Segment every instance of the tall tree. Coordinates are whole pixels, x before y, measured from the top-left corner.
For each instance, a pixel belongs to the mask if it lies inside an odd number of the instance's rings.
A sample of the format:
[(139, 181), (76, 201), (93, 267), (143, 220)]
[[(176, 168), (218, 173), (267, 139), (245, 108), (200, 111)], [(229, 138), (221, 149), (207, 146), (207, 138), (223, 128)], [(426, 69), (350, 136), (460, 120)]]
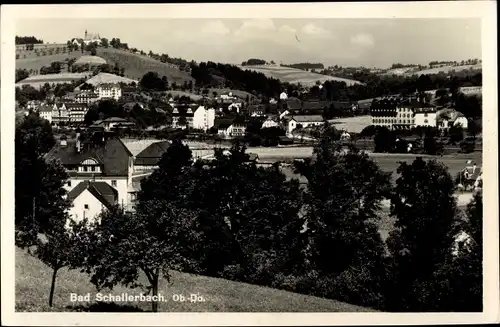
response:
[[(335, 141), (328, 131), (328, 124), (319, 144), (314, 149), (313, 159), (297, 165), (297, 171), (307, 178), (308, 186), (305, 199), (306, 203), (307, 234), (311, 241), (309, 248), (311, 264), (324, 280), (330, 280), (329, 288), (336, 287), (327, 296), (365, 305), (378, 305), (381, 295), (379, 272), (383, 270), (383, 258), (384, 248), (375, 222), (378, 218), (377, 212), (381, 207), (381, 201), (390, 195), (390, 175), (381, 171), (375, 162), (369, 159), (368, 155), (360, 152), (355, 148), (345, 151)], [(361, 269), (363, 272), (358, 279), (350, 280), (347, 276), (352, 274), (357, 275)], [(359, 285), (360, 289), (353, 289), (352, 285)], [(351, 287), (346, 283), (352, 282)]]
[(410, 164), (402, 162), (397, 170), (399, 175), (391, 202), (391, 214), (396, 218), (395, 229), (390, 235), (388, 242), (389, 248), (394, 259), (395, 267), (393, 285), (388, 293), (388, 310), (409, 310), (420, 311), (420, 307), (418, 299), (417, 285), (430, 279), (438, 266), (444, 262), (450, 251), (453, 240), (453, 229), (457, 212), (456, 201), (454, 197), (454, 182), (444, 165), (435, 161), (425, 161), (419, 157)]
[(291, 274), (304, 263), (301, 259), (304, 239), (300, 234), (304, 221), (298, 214), (301, 207), (301, 191), (297, 181), (287, 181), (284, 175), (279, 171), (277, 166), (267, 169), (256, 167), (255, 163), (250, 163), (244, 147), (237, 143), (226, 153), (218, 149), (215, 155), (215, 160), (210, 162), (197, 162), (193, 173), (200, 184), (195, 189), (193, 204), (199, 208), (205, 246), (202, 263), (206, 273), (239, 280), (270, 285), (277, 273)]
[[(141, 209), (134, 213), (125, 213), (119, 206), (103, 212), (100, 217), (81, 234), (85, 235), (77, 245), (81, 250), (77, 260), (79, 266), (91, 273), (91, 282), (99, 289), (108, 288), (112, 289), (115, 285), (120, 284), (133, 288), (142, 287), (148, 290), (147, 294), (152, 304), (152, 312), (158, 312), (159, 281), (162, 276), (170, 283), (171, 270), (186, 271), (194, 271), (196, 266), (195, 250), (199, 243), (196, 225), (197, 215), (189, 210), (181, 208), (167, 201), (153, 201), (147, 200), (142, 207), (145, 211)], [(138, 282), (140, 272), (146, 276), (148, 284), (144, 285)]]

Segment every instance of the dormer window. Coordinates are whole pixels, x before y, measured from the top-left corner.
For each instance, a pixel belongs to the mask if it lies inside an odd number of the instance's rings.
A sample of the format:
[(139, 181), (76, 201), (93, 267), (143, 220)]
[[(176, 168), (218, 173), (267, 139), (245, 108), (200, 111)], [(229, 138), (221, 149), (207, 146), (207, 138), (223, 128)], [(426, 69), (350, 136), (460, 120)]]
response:
[(78, 168), (78, 171), (81, 172), (99, 172), (101, 171), (99, 163), (94, 159), (92, 158), (87, 158), (81, 162)]

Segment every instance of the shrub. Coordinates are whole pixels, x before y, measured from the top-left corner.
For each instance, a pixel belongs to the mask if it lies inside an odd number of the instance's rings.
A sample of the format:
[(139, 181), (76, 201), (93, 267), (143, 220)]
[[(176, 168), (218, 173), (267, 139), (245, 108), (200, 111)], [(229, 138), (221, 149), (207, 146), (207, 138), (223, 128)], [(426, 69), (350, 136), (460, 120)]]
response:
[(469, 153), (474, 152), (475, 148), (475, 142), (472, 140), (465, 140), (460, 143), (460, 152), (463, 153)]

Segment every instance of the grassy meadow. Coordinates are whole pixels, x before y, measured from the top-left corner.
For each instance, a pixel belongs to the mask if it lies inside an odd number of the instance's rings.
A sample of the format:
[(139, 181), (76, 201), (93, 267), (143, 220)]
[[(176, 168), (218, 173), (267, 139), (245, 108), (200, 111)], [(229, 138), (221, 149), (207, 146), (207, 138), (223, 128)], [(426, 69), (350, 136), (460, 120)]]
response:
[[(159, 303), (159, 312), (374, 312), (369, 309), (332, 300), (309, 296), (263, 287), (220, 279), (182, 273), (174, 272), (169, 286), (164, 279), (160, 280), (159, 294), (169, 301)], [(98, 292), (90, 282), (89, 276), (73, 270), (62, 269), (58, 274), (55, 291), (53, 308), (48, 307), (48, 301), (52, 271), (40, 261), (17, 247), (15, 253), (16, 262), (15, 307), (17, 312), (43, 312), (47, 311), (60, 312), (83, 311), (106, 312), (128, 311), (133, 312), (147, 311), (151, 310), (151, 304), (147, 302), (105, 303), (92, 301), (88, 303), (70, 302), (70, 293), (76, 293), (82, 295), (90, 293), (92, 297)], [(176, 302), (172, 300), (174, 294), (181, 294), (188, 297), (192, 294), (198, 294), (204, 297), (204, 302)], [(118, 295), (125, 293), (132, 295), (137, 295), (141, 293), (141, 289), (130, 289), (120, 286), (111, 290), (102, 290), (100, 293)], [(141, 281), (145, 280), (145, 276), (141, 276)]]

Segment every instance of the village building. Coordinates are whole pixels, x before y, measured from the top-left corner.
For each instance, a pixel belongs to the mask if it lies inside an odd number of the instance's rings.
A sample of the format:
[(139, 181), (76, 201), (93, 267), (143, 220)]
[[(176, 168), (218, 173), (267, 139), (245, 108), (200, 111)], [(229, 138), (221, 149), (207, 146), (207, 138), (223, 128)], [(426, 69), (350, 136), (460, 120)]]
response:
[(242, 121), (238, 119), (232, 118), (227, 118), (225, 119), (220, 119), (216, 120), (215, 125), (217, 129), (218, 135), (223, 138), (228, 138), (241, 137), (245, 136), (246, 132), (246, 124)]
[(150, 171), (157, 168), (159, 162), (162, 157), (166, 152), (171, 145), (170, 141), (161, 141), (153, 143), (147, 147), (135, 156), (134, 165), (134, 171), (139, 172), (145, 172)]
[(78, 103), (65, 103), (66, 109), (68, 110), (69, 114), (69, 123), (74, 124), (78, 124), (83, 123), (85, 116), (89, 109), (87, 105), (86, 104)]
[(322, 116), (320, 115), (296, 115), (298, 116), (293, 116), (289, 119), (287, 129), (288, 133), (291, 134), (293, 130), (294, 130), (299, 127), (304, 128), (315, 126), (320, 126), (324, 124), (324, 120)]
[(392, 129), (393, 125), (397, 123), (398, 111), (397, 109), (399, 101), (395, 98), (384, 98), (386, 99), (374, 100), (370, 108), (370, 113), (373, 126), (381, 126), (389, 128), (387, 129)]
[(51, 106), (45, 105), (38, 109), (39, 116), (44, 119), (45, 119), (50, 123), (52, 123), (53, 122), (52, 117), (53, 108)]
[(200, 106), (194, 111), (193, 118), (193, 128), (198, 129), (202, 129), (200, 130), (206, 131), (212, 127), (214, 126), (215, 116), (215, 109), (213, 108), (205, 108), (205, 106)]
[(465, 129), (469, 128), (468, 127), (468, 121), (466, 117), (460, 112), (450, 108), (442, 109), (437, 111), (436, 115), (437, 127), (440, 129), (448, 129), (453, 126), (459, 126)]
[(90, 105), (98, 101), (100, 96), (96, 93), (92, 91), (88, 90), (85, 91), (81, 91), (75, 94), (74, 97), (74, 101), (78, 103)]
[(95, 130), (99, 130), (108, 132), (114, 130), (119, 129), (132, 128), (136, 126), (136, 124), (124, 118), (118, 117), (110, 117), (103, 120), (99, 120), (94, 122), (89, 128)]
[(419, 108), (415, 108), (414, 111), (414, 127), (436, 127), (437, 125), (436, 115), (437, 113), (437, 108), (433, 106), (426, 106), (428, 107)]
[(172, 114), (172, 120), (171, 127), (174, 128), (179, 128), (184, 129), (189, 128), (193, 128), (194, 114), (192, 106), (188, 105), (178, 105), (173, 109)]
[[(74, 208), (72, 214), (82, 218), (84, 213), (86, 218), (93, 219), (101, 209), (115, 203), (126, 209), (131, 202), (131, 198), (127, 191), (131, 185), (133, 170), (133, 156), (120, 139), (108, 136), (104, 133), (95, 133), (82, 141), (80, 134), (73, 140), (67, 140), (64, 135), (59, 141), (45, 156), (46, 161), (57, 160), (62, 164), (69, 176), (68, 180), (64, 187), (68, 192)], [(103, 184), (94, 184), (97, 182), (105, 183), (109, 186), (104, 187)], [(105, 202), (102, 197), (107, 198)], [(100, 203), (96, 203), (96, 198)]]
[(69, 123), (70, 115), (68, 108), (66, 107), (66, 103), (62, 103), (58, 104), (57, 103), (53, 105), (52, 116), (52, 122), (56, 125), (66, 124)]
[(118, 100), (120, 99), (122, 95), (122, 91), (120, 85), (116, 83), (104, 83), (97, 86), (96, 91), (99, 100), (104, 99), (111, 99)]
[(267, 117), (264, 121), (261, 128), (266, 128), (277, 127), (279, 126), (279, 122), (278, 124), (276, 117)]
[(69, 211), (69, 214), (72, 219), (78, 222), (86, 218), (91, 219), (95, 219), (99, 214), (105, 210), (108, 210), (119, 203), (118, 191), (105, 182), (96, 182), (87, 180), (81, 182), (68, 193), (67, 198), (72, 204), (72, 206)]

